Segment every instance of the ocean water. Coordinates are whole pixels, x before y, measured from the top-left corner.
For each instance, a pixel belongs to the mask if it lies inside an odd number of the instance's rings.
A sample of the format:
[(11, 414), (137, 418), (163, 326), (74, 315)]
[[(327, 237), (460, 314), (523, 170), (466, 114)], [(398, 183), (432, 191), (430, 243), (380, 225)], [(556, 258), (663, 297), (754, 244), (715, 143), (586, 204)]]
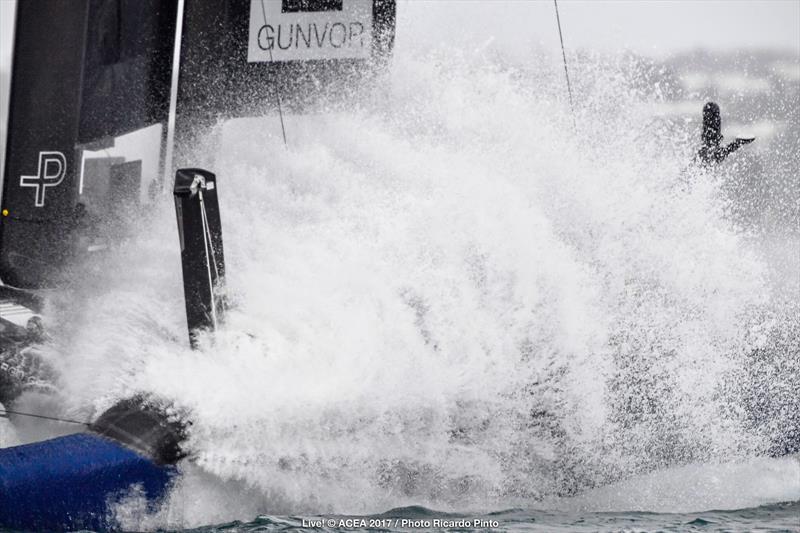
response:
[(795, 502), (769, 505), (757, 508), (732, 511), (710, 511), (699, 513), (600, 512), (578, 514), (558, 511), (527, 511), (514, 509), (482, 515), (468, 515), (456, 513), (441, 513), (421, 507), (412, 507), (393, 509), (382, 514), (368, 516), (282, 517), (263, 515), (249, 522), (237, 521), (187, 530), (195, 532), (308, 531), (344, 532), (358, 530), (385, 531), (512, 531), (585, 532), (609, 531), (750, 532), (797, 532), (800, 506)]
[[(231, 307), (221, 330), (195, 351), (188, 349), (173, 206), (168, 194), (151, 206), (135, 235), (109, 255), (78, 270), (69, 298), (49, 301), (51, 344), (42, 350), (54, 377), (47, 395), (28, 394), (20, 406), (88, 420), (124, 397), (144, 392), (166, 400), (189, 422), (188, 455), (165, 502), (146, 503), (134, 488), (114, 506), (112, 519), (124, 530), (262, 531), (302, 529), (316, 519), (377, 520), (367, 528), (386, 530), (428, 529), (435, 520), (481, 520), (488, 530), (800, 531), (800, 432), (800, 280), (796, 171), (798, 118), (791, 91), (773, 103), (774, 135), (719, 170), (705, 171), (689, 165), (700, 124), (658, 115), (657, 110), (672, 98), (666, 72), (628, 55), (578, 57), (575, 68), (577, 102), (574, 124), (557, 62), (534, 48), (525, 60), (494, 47), (422, 49), (399, 46), (388, 71), (357, 108), (286, 117), (288, 146), (284, 147), (276, 115), (221, 122), (197, 154), (215, 153)], [(0, 428), (4, 445), (60, 431), (52, 426)], [(745, 194), (754, 175), (773, 188), (762, 194)]]

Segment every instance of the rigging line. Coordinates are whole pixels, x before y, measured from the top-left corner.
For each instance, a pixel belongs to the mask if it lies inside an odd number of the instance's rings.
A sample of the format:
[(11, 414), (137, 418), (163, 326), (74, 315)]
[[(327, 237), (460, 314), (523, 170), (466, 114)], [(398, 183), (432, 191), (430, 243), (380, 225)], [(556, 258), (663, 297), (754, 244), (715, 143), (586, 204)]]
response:
[[(288, 147), (285, 127), (282, 109), (282, 104), (280, 94), (280, 88), (277, 73), (279, 72), (278, 67), (274, 63), (271, 44), (268, 48), (271, 66), (276, 74), (275, 79), (276, 80), (273, 85), (275, 92), (278, 110), (284, 145)], [(264, 0), (261, 0), (261, 7), (265, 28), (267, 25), (267, 20)]]
[(557, 20), (558, 29), (561, 47), (566, 80), (568, 90), (569, 100), (575, 132), (577, 133), (577, 122), (576, 122), (571, 85), (569, 76), (564, 44), (557, 0), (554, 0), (554, 4)]
[(83, 425), (89, 427), (92, 425), (87, 422), (79, 421), (68, 419), (23, 412), (5, 409), (0, 409), (0, 416), (5, 416), (9, 414), (21, 416), (25, 416), (29, 417), (74, 424)]
[(213, 268), (213, 272), (216, 279), (220, 278), (216, 260), (215, 250), (213, 244), (212, 236), (204, 201), (201, 190), (200, 194), (201, 206), (202, 214), (201, 212), (203, 228), (208, 240), (211, 260)]
[(209, 286), (211, 294), (211, 310), (214, 329), (216, 330), (218, 326), (216, 307), (216, 299), (214, 287), (214, 283), (212, 276), (211, 263), (214, 262), (213, 255), (213, 246), (210, 241), (211, 237), (208, 227), (206, 211), (202, 193), (202, 188), (199, 191), (199, 198), (203, 231), (204, 244), (206, 255), (206, 263)]

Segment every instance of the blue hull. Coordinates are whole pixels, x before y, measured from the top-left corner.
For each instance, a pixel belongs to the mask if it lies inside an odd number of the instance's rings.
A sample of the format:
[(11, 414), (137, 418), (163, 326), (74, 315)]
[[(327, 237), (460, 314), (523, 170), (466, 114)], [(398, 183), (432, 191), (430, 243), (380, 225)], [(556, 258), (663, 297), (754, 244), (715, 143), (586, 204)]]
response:
[(140, 484), (150, 502), (164, 496), (175, 468), (171, 466), (162, 466), (109, 439), (89, 433), (81, 433), (27, 445), (0, 449), (0, 527), (27, 530), (46, 530), (105, 529), (109, 527), (108, 505), (135, 484)]

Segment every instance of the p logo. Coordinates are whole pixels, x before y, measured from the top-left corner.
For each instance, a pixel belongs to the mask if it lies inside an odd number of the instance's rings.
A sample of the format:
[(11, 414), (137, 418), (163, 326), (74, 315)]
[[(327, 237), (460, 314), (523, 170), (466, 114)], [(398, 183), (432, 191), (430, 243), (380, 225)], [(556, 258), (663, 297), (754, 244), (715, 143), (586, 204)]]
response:
[(63, 153), (52, 151), (39, 152), (38, 168), (38, 172), (36, 176), (22, 175), (20, 178), (20, 187), (35, 187), (35, 207), (43, 207), (45, 203), (45, 195), (47, 187), (54, 187), (60, 184), (64, 179), (66, 172), (66, 159)]

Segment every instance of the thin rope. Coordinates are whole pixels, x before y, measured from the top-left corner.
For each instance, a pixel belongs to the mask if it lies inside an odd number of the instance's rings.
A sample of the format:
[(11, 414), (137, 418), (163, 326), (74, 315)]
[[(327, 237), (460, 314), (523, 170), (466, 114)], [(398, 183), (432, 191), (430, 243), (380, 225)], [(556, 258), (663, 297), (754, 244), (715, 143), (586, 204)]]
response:
[(557, 0), (554, 0), (555, 11), (556, 13), (559, 36), (562, 51), (562, 55), (569, 98), (570, 107), (572, 115), (574, 129), (577, 133), (577, 122), (576, 122), (571, 85), (569, 76), (562, 31)]
[(214, 259), (213, 245), (211, 242), (211, 237), (208, 225), (206, 212), (201, 186), (198, 192), (201, 211), (201, 217), (203, 229), (203, 234), (206, 256), (208, 279), (211, 295), (211, 304), (212, 318), (215, 331), (217, 328), (216, 295), (214, 293), (214, 285), (212, 277), (211, 264), (217, 265)]
[[(284, 145), (288, 147), (285, 127), (282, 109), (282, 104), (280, 94), (279, 82), (277, 79), (278, 68), (274, 63), (272, 51), (272, 45), (268, 49), (271, 66), (276, 74), (276, 81), (272, 82), (275, 92), (281, 127)], [(267, 25), (267, 20), (264, 0), (261, 0), (261, 7), (265, 28)]]
[(79, 421), (63, 418), (48, 416), (5, 409), (0, 409), (0, 416), (5, 416), (10, 414), (20, 416), (24, 416), (28, 417), (48, 420), (60, 422), (82, 425), (89, 427), (91, 424), (87, 422)]
[(214, 275), (218, 279), (220, 277), (216, 260), (216, 256), (209, 223), (203, 196), (201, 190), (200, 194), (202, 222), (204, 231), (207, 237), (208, 247), (210, 251), (211, 262), (213, 266)]

